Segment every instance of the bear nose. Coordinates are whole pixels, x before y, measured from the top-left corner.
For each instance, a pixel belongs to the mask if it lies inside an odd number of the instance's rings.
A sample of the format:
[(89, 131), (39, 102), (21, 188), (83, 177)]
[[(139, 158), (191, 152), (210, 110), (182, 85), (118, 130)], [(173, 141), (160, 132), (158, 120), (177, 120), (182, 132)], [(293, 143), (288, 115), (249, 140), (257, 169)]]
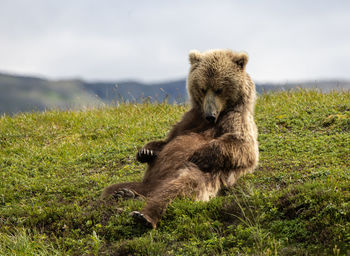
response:
[(206, 116), (206, 120), (211, 123), (214, 123), (216, 119), (215, 116), (211, 115), (207, 115), (209, 116)]

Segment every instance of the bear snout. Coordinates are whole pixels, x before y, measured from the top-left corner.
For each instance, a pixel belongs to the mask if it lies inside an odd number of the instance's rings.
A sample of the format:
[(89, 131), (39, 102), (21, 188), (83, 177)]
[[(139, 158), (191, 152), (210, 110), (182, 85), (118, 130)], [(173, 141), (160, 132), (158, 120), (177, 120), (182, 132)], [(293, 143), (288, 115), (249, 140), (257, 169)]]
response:
[(208, 114), (210, 115), (206, 115), (205, 118), (209, 123), (214, 123), (216, 119), (216, 115)]
[(204, 99), (203, 106), (204, 118), (210, 123), (214, 123), (216, 122), (220, 112), (224, 105), (221, 98), (215, 94), (212, 90), (209, 90), (205, 96)]

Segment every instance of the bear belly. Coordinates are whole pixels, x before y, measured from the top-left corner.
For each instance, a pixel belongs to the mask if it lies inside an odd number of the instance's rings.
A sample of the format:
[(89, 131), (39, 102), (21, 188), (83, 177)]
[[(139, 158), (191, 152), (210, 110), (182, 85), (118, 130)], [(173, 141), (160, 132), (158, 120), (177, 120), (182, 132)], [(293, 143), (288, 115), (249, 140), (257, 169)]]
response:
[(159, 160), (165, 159), (168, 160), (175, 161), (173, 160), (182, 161), (187, 160), (194, 152), (200, 148), (205, 144), (208, 143), (208, 139), (203, 136), (203, 135), (195, 133), (192, 133), (188, 135), (179, 136), (167, 144), (160, 153), (159, 156)]
[(165, 146), (159, 154), (155, 160), (149, 167), (145, 174), (144, 181), (151, 180), (153, 181), (173, 177), (177, 175), (191, 164), (188, 160), (192, 155), (195, 151), (199, 149), (210, 141), (204, 135), (195, 133), (189, 133), (191, 134), (179, 136), (174, 139)]

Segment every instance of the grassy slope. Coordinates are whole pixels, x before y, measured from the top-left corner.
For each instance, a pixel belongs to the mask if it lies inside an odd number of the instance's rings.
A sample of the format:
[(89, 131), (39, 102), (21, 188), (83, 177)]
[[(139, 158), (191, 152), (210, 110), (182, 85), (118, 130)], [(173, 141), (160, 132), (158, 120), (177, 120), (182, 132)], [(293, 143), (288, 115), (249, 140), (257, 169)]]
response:
[(141, 179), (145, 166), (135, 162), (135, 151), (149, 140), (163, 138), (173, 123), (181, 117), (186, 107), (163, 104), (122, 105), (117, 108), (107, 108), (81, 112), (51, 112), (18, 115), (14, 117), (1, 117), (0, 125), (0, 255), (138, 255), (243, 255), (247, 254), (276, 255), (345, 255), (350, 253), (350, 156), (350, 92), (323, 94), (312, 91), (298, 91), (264, 95), (259, 98), (256, 110), (261, 156), (259, 168), (255, 172), (239, 180), (235, 187), (207, 203), (178, 199), (169, 207), (157, 230), (149, 231), (133, 223), (127, 213), (142, 208), (143, 201), (128, 201), (105, 203), (99, 201), (98, 196), (103, 188), (112, 183)]

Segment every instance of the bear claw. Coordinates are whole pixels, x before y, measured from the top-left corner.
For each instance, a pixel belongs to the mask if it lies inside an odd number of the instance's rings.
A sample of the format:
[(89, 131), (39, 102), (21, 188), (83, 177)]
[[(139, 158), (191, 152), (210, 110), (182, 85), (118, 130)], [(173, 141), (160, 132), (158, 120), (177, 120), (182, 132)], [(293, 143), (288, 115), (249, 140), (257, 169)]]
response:
[(138, 151), (137, 156), (137, 160), (141, 162), (141, 163), (150, 162), (156, 155), (156, 154), (153, 150), (144, 148), (142, 148), (142, 149)]
[(113, 197), (118, 200), (123, 199), (133, 199), (137, 197), (137, 195), (132, 191), (128, 189), (124, 188), (122, 189), (121, 189), (117, 191), (113, 194)]
[(131, 215), (135, 221), (143, 225), (148, 228), (155, 228), (155, 225), (154, 225), (147, 219), (145, 215), (137, 211), (134, 211), (130, 213), (130, 217)]

